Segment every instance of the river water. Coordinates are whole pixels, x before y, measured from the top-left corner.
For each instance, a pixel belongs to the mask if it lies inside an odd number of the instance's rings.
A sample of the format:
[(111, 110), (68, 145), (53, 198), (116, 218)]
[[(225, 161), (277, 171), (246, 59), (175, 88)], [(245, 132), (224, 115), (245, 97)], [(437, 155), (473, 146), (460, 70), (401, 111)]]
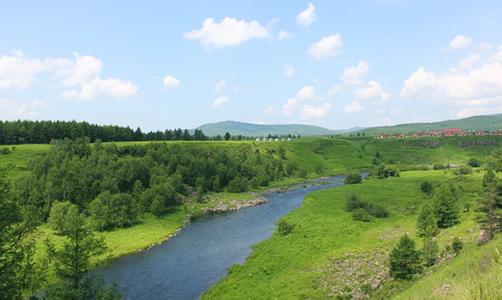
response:
[(344, 177), (340, 176), (317, 180), (322, 184), (310, 186), (297, 185), (286, 191), (269, 193), (265, 195), (269, 202), (264, 204), (235, 211), (203, 216), (194, 220), (188, 225), (176, 236), (163, 243), (142, 252), (122, 257), (115, 260), (103, 270), (98, 271), (104, 278), (106, 282), (115, 282), (126, 299), (197, 299), (209, 288), (224, 277), (231, 266), (238, 263), (242, 264), (251, 253), (253, 245), (271, 236), (275, 228), (275, 222), (287, 213), (300, 206), (306, 194), (318, 190), (342, 185)]

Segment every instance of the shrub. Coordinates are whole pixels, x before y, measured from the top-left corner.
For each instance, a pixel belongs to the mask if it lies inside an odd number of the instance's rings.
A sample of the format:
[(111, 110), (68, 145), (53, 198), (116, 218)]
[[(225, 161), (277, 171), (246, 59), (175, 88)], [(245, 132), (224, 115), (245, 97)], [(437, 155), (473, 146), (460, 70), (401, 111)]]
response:
[(423, 181), (420, 186), (420, 190), (424, 193), (428, 195), (431, 195), (433, 192), (433, 187), (431, 183), (432, 182), (427, 181)]
[(378, 218), (386, 218), (389, 216), (389, 212), (383, 207), (378, 205), (372, 204), (368, 204), (366, 208), (366, 209), (370, 215), (375, 217)]
[(457, 175), (466, 175), (472, 173), (472, 169), (470, 167), (466, 166), (463, 166), (459, 168), (454, 171), (454, 174)]
[(402, 236), (397, 246), (391, 251), (389, 259), (390, 269), (390, 276), (396, 279), (411, 279), (415, 274), (420, 273), (422, 269), (421, 264), (421, 259), (420, 252), (416, 248), (415, 242), (406, 234)]
[(49, 214), (48, 223), (52, 229), (53, 229), (59, 234), (65, 234), (70, 226), (68, 222), (70, 221), (72, 217), (79, 215), (78, 208), (76, 205), (68, 201), (58, 201), (53, 204)]
[(455, 237), (452, 242), (451, 247), (452, 251), (456, 254), (454, 255), (458, 255), (463, 248), (463, 244), (462, 240), (457, 237)]
[(359, 208), (363, 208), (365, 204), (357, 195), (353, 194), (352, 194), (347, 198), (345, 207), (346, 211), (352, 211)]
[(442, 164), (434, 164), (433, 166), (433, 170), (442, 170), (447, 169), (447, 166)]
[(5, 155), (10, 153), (10, 152), (9, 148), (5, 147), (4, 149), (3, 147), (0, 151), (0, 154)]
[(479, 167), (480, 167), (482, 163), (478, 159), (474, 158), (472, 158), (468, 161), (468, 165), (474, 168)]
[(392, 167), (388, 167), (382, 164), (376, 167), (373, 167), (370, 171), (370, 176), (376, 177), (381, 179), (389, 177), (399, 177), (399, 170), (396, 168)]
[(280, 220), (278, 223), (278, 232), (282, 235), (287, 235), (291, 233), (294, 228), (294, 225), (289, 223), (284, 220)]
[(373, 219), (369, 212), (365, 209), (363, 208), (359, 208), (354, 210), (352, 215), (353, 219), (354, 220), (358, 221), (369, 222)]
[(227, 190), (230, 192), (244, 192), (248, 190), (248, 181), (246, 178), (238, 176), (233, 179), (228, 183)]
[(362, 176), (357, 173), (351, 173), (347, 175), (344, 182), (346, 183), (344, 184), (357, 184), (362, 182)]

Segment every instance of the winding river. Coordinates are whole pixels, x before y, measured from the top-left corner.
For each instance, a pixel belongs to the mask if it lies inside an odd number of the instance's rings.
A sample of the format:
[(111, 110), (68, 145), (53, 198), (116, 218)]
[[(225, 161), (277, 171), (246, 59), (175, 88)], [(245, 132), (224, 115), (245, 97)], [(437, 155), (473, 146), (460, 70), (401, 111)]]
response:
[(300, 206), (306, 194), (318, 190), (342, 185), (344, 177), (340, 176), (317, 180), (320, 184), (309, 186), (297, 185), (286, 191), (269, 193), (264, 196), (270, 201), (265, 204), (230, 212), (208, 215), (198, 218), (185, 227), (178, 235), (161, 244), (139, 253), (122, 257), (115, 260), (107, 267), (100, 271), (107, 282), (115, 282), (126, 299), (197, 299), (211, 286), (223, 278), (231, 266), (238, 263), (242, 264), (251, 253), (253, 245), (271, 236), (274, 230), (276, 221), (290, 211)]

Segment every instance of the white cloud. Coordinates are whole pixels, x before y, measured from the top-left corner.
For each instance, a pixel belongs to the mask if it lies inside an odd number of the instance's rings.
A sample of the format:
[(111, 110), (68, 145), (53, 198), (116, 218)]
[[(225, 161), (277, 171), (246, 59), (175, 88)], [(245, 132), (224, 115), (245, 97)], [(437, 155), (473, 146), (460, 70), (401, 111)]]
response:
[(343, 40), (340, 34), (335, 34), (337, 35), (332, 35), (324, 37), (319, 41), (311, 45), (308, 50), (308, 54), (315, 59), (321, 59), (338, 56), (342, 53)]
[(451, 41), (449, 45), (451, 49), (460, 49), (468, 46), (472, 43), (472, 39), (469, 37), (462, 35), (456, 35)]
[(285, 40), (293, 37), (294, 36), (290, 33), (286, 31), (280, 31), (278, 34), (277, 38), (280, 40)]
[(334, 85), (329, 88), (331, 89), (329, 89), (327, 94), (332, 97), (336, 95), (342, 91), (342, 87), (339, 85)]
[(68, 70), (60, 70), (61, 75), (65, 76), (62, 82), (64, 86), (73, 86), (89, 82), (99, 77), (102, 71), (103, 65), (102, 61), (94, 56), (90, 56), (86, 55), (82, 56), (78, 53), (74, 53), (74, 62), (69, 66)]
[(387, 102), (390, 98), (391, 94), (386, 91), (385, 90), (378, 81), (369, 81), (365, 86), (356, 91), (355, 92), (355, 96), (360, 99), (370, 99), (378, 101), (379, 103), (383, 103)]
[(33, 119), (37, 117), (39, 113), (38, 109), (45, 106), (47, 104), (46, 103), (40, 100), (35, 100), (27, 103), (22, 104), (17, 113), (18, 116), (23, 119)]
[(171, 75), (168, 75), (163, 78), (163, 83), (164, 87), (168, 90), (171, 90), (176, 88), (180, 86), (181, 82), (178, 79)]
[(495, 61), (502, 62), (502, 45), (500, 45), (497, 52), (491, 56), (491, 59)]
[(493, 46), (492, 44), (485, 42), (483, 44), (482, 42), (479, 46), (480, 50), (487, 51), (487, 50), (491, 50)]
[(305, 86), (300, 89), (297, 93), (296, 98), (301, 101), (306, 101), (316, 99), (317, 97), (314, 86), (308, 85), (310, 86)]
[(212, 104), (213, 109), (214, 108), (217, 108), (222, 106), (230, 101), (230, 99), (228, 97), (224, 96), (220, 96), (214, 100)]
[(292, 77), (294, 75), (295, 71), (294, 67), (290, 65), (286, 65), (283, 67), (285, 76), (290, 77)]
[(307, 8), (303, 11), (298, 14), (296, 18), (297, 24), (307, 27), (311, 25), (316, 19), (316, 10), (315, 6), (311, 3), (309, 3)]
[(359, 84), (362, 82), (362, 78), (367, 72), (369, 68), (369, 65), (367, 61), (359, 61), (357, 65), (352, 66), (345, 68), (343, 74), (341, 78), (344, 82), (346, 84), (350, 85)]
[(313, 106), (308, 104), (303, 106), (302, 111), (302, 117), (307, 119), (318, 118), (323, 118), (327, 116), (330, 113), (331, 109), (331, 103), (326, 101), (323, 105), (316, 107)]
[(268, 37), (269, 33), (267, 28), (263, 26), (257, 21), (252, 21), (248, 22), (244, 20), (239, 20), (232, 18), (226, 17), (219, 23), (214, 21), (214, 19), (210, 18), (205, 19), (200, 29), (188, 32), (183, 35), (184, 38), (190, 40), (195, 40), (206, 46), (222, 47), (235, 46), (253, 38), (264, 38)]
[(463, 70), (464, 69), (468, 69), (472, 67), (474, 65), (480, 60), (480, 56), (477, 54), (473, 54), (461, 60), (458, 65), (458, 68)]
[(99, 97), (105, 97), (122, 98), (134, 95), (138, 91), (138, 87), (131, 82), (114, 78), (102, 79), (98, 79), (85, 83), (82, 85), (79, 91), (75, 90), (67, 90), (63, 92), (62, 97), (67, 99), (90, 100)]
[(0, 118), (5, 120), (26, 119), (35, 119), (39, 116), (40, 109), (47, 105), (45, 102), (37, 99), (36, 100), (22, 101), (24, 100), (15, 101), (11, 101), (4, 99), (0, 99)]
[(467, 107), (462, 109), (455, 114), (459, 118), (463, 118), (467, 117), (480, 115), (495, 114), (502, 113), (502, 105), (498, 105), (500, 106), (492, 107)]
[(360, 105), (357, 101), (353, 101), (344, 107), (344, 111), (348, 113), (357, 113), (361, 111), (363, 107), (364, 106)]
[(282, 114), (285, 115), (291, 115), (297, 108), (299, 104), (299, 101), (295, 98), (289, 98), (282, 108)]
[(420, 67), (405, 81), (402, 89), (401, 90), (400, 95), (405, 98), (410, 97), (422, 98), (424, 96), (428, 95), (436, 88), (438, 80), (436, 74), (432, 72), (428, 72), (424, 67)]
[(221, 79), (223, 80), (219, 80), (215, 85), (215, 88), (218, 93), (222, 92), (225, 87), (227, 82), (226, 81), (225, 79)]

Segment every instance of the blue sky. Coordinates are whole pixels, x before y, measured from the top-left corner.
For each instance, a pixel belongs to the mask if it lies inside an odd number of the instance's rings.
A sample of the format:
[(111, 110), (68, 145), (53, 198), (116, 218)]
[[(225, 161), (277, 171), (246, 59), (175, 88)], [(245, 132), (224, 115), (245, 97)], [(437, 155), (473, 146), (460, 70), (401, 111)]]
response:
[(430, 121), (502, 112), (502, 1), (423, 1), (401, 0), (335, 1), (32, 1), (2, 1), (0, 15), (0, 119), (43, 119), (84, 120), (95, 123), (139, 126), (148, 130), (182, 127), (192, 128), (207, 122), (230, 120), (263, 123), (303, 123), (319, 125), (334, 129), (422, 121)]

